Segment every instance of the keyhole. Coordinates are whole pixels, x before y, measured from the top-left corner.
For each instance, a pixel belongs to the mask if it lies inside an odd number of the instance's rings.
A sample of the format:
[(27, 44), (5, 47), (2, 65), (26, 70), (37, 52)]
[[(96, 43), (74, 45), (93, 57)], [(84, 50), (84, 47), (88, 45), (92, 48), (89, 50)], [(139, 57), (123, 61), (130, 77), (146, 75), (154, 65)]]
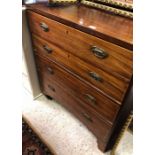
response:
[(66, 34), (69, 34), (69, 32), (70, 31), (66, 30)]

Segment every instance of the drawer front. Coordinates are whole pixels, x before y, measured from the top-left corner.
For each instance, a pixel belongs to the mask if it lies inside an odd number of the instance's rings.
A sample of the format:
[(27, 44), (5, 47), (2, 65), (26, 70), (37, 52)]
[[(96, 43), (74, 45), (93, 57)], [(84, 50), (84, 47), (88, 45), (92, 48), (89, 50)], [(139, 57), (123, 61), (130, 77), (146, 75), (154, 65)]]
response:
[(58, 102), (60, 103), (75, 115), (79, 120), (85, 124), (90, 131), (99, 139), (106, 143), (109, 137), (111, 127), (112, 126), (107, 123), (106, 123), (96, 115), (87, 107), (84, 106), (79, 99), (70, 94), (69, 92), (65, 91), (63, 87), (54, 81), (49, 81), (47, 77), (43, 75), (41, 77), (41, 84), (44, 94), (48, 95), (52, 97)]
[(38, 37), (33, 35), (33, 43), (35, 51), (35, 53), (41, 54), (50, 59), (52, 59), (60, 63), (84, 79), (92, 84), (102, 91), (106, 92), (106, 93), (108, 97), (113, 99), (116, 102), (120, 104), (122, 101), (128, 86), (128, 82), (123, 82), (125, 81), (120, 80), (109, 74), (100, 69), (93, 66), (83, 61), (77, 57), (58, 47), (53, 44), (51, 44), (48, 42)]
[(93, 36), (80, 31), (57, 22), (45, 17), (35, 13), (28, 11), (29, 22), (30, 28), (32, 32), (51, 42), (77, 56), (85, 61), (90, 63), (96, 66), (114, 76), (120, 79), (125, 81), (129, 81), (131, 77), (132, 73), (132, 52), (119, 46), (113, 44)]
[(75, 95), (78, 98), (83, 101), (83, 104), (87, 105), (85, 106), (89, 106), (93, 109), (107, 121), (107, 122), (112, 124), (114, 121), (119, 110), (120, 106), (112, 101), (102, 94), (101, 94), (93, 88), (88, 85), (75, 77), (71, 74), (67, 72), (62, 68), (51, 61), (51, 62), (44, 58), (38, 57), (37, 55), (36, 60), (36, 62), (39, 69), (40, 74), (44, 74), (48, 79), (52, 81), (56, 81), (58, 83), (68, 92)]

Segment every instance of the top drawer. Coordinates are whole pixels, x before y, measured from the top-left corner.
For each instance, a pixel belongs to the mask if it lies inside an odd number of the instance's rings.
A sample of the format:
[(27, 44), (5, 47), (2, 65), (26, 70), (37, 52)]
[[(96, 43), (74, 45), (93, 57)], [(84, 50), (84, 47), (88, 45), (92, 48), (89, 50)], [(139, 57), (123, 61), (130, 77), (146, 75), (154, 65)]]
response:
[(96, 37), (90, 35), (73, 28), (67, 26), (40, 15), (31, 11), (28, 11), (28, 15), (30, 28), (32, 32), (51, 42), (75, 55), (79, 57), (85, 61), (90, 63), (97, 67), (122, 80), (129, 82), (130, 79), (132, 74), (132, 52), (119, 46), (113, 44), (105, 41)]

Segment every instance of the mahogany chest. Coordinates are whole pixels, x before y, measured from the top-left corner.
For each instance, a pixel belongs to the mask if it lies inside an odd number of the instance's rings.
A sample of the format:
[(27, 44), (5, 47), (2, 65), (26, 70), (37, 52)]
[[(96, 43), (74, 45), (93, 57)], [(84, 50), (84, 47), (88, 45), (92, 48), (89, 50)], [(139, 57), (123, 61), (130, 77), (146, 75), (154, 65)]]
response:
[(109, 14), (108, 13), (83, 6), (78, 6), (74, 5), (63, 7), (57, 7), (53, 8), (49, 7), (44, 3), (40, 4), (27, 5), (27, 17), (32, 38), (33, 50), (41, 88), (43, 94), (54, 99), (75, 115), (97, 138), (99, 148), (103, 151), (110, 149), (113, 145), (124, 122), (132, 108), (132, 59), (133, 55), (132, 50), (132, 20), (130, 19)]

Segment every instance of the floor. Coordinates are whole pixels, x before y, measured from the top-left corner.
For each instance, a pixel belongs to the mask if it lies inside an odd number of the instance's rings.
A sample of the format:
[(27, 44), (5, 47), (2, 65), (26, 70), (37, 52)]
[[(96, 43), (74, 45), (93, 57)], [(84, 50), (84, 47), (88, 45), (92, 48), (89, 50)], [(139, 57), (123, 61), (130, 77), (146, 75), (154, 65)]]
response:
[[(95, 136), (78, 120), (69, 112), (59, 104), (57, 102), (49, 100), (44, 96), (42, 95), (35, 100), (32, 100), (32, 98), (28, 92), (24, 89), (23, 94), (23, 116), (28, 122), (31, 127), (53, 152), (57, 155), (110, 155), (110, 153), (111, 152), (103, 153), (99, 150), (97, 146), (97, 142)], [(132, 155), (133, 135), (129, 132), (127, 130), (121, 141), (116, 151), (116, 155)]]
[[(40, 93), (40, 91), (36, 91), (36, 87), (29, 85), (33, 81), (33, 83), (37, 81), (37, 79), (33, 80), (29, 81), (30, 77), (27, 70), (32, 71), (31, 74), (35, 72), (35, 66), (30, 66), (26, 64), (32, 64), (31, 60), (33, 56), (30, 51), (31, 43), (29, 46), (29, 40), (27, 37), (23, 37), (25, 45), (26, 44), (23, 48), (23, 52), (27, 52), (31, 55), (28, 55), (29, 59), (23, 59), (23, 65), (22, 69), (23, 79), (23, 116), (27, 121), (31, 127), (38, 135), (47, 146), (57, 155), (110, 155), (110, 152), (106, 153), (102, 153), (98, 148), (96, 139), (94, 135), (78, 120), (69, 112), (58, 103), (54, 101), (49, 100), (42, 95), (35, 100), (31, 99), (33, 98), (31, 94), (34, 94), (34, 92)], [(116, 155), (132, 155), (133, 137), (130, 132), (126, 131), (116, 151)], [(26, 25), (23, 28), (24, 35), (27, 36), (27, 30)], [(23, 14), (25, 9), (23, 7)]]

